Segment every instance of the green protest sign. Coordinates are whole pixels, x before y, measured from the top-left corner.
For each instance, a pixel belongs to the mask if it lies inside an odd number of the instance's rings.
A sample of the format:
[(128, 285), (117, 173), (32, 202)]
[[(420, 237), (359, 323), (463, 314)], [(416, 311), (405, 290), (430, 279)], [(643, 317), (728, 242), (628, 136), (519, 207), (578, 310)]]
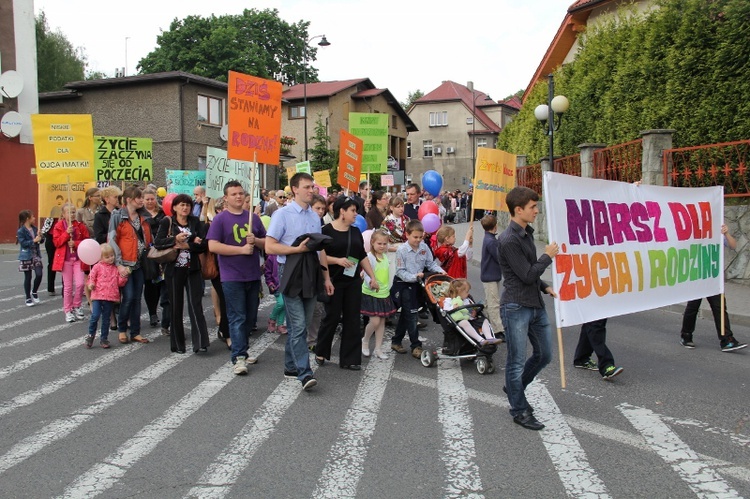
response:
[(186, 170), (165, 170), (166, 178), (166, 188), (169, 193), (182, 194), (187, 194), (192, 196), (193, 190), (196, 186), (206, 186), (206, 171)]
[(311, 170), (310, 161), (302, 161), (304, 162), (297, 163), (296, 166), (296, 172), (299, 173), (304, 173), (311, 174)]
[(153, 180), (152, 155), (152, 138), (145, 138), (94, 136), (95, 160), (95, 180), (100, 181), (121, 182), (119, 181), (135, 181), (149, 183)]
[(361, 173), (387, 173), (388, 153), (388, 137), (389, 115), (382, 113), (349, 113), (349, 133), (363, 141), (362, 164)]

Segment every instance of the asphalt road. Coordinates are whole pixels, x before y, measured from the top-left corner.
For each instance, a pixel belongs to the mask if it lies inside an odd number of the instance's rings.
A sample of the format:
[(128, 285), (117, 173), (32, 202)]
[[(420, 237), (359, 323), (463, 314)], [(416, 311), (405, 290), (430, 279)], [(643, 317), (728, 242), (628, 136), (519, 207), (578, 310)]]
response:
[[(85, 323), (64, 323), (60, 298), (41, 293), (43, 303), (33, 308), (25, 307), (15, 255), (1, 255), (0, 272), (0, 496), (5, 497), (341, 497), (390, 498), (479, 497), (750, 497), (750, 412), (747, 395), (750, 376), (750, 349), (730, 354), (720, 352), (711, 321), (700, 318), (695, 338), (698, 348), (690, 351), (678, 345), (680, 315), (660, 310), (610, 319), (608, 343), (625, 371), (612, 382), (603, 381), (596, 372), (572, 369), (571, 356), (577, 340), (578, 328), (563, 330), (567, 387), (563, 390), (557, 357), (529, 389), (529, 397), (546, 429), (535, 433), (513, 424), (503, 392), (505, 345), (495, 356), (496, 373), (480, 376), (472, 362), (443, 359), (429, 369), (407, 355), (390, 355), (390, 359), (365, 361), (361, 372), (343, 371), (333, 362), (317, 369), (319, 384), (313, 392), (302, 392), (298, 382), (282, 378), (284, 338), (258, 331), (250, 348), (261, 358), (245, 378), (232, 375), (227, 348), (215, 341), (206, 355), (170, 354), (168, 339), (146, 327), (154, 342), (147, 345), (121, 345), (115, 340), (111, 350), (84, 349)], [(433, 324), (422, 333), (433, 348), (442, 342), (440, 326)], [(477, 267), (468, 267), (477, 298), (482, 297)], [(259, 325), (266, 323), (272, 303), (267, 298), (261, 305)], [(735, 336), (750, 341), (748, 327), (736, 326)], [(214, 331), (212, 313), (207, 313), (210, 329)]]

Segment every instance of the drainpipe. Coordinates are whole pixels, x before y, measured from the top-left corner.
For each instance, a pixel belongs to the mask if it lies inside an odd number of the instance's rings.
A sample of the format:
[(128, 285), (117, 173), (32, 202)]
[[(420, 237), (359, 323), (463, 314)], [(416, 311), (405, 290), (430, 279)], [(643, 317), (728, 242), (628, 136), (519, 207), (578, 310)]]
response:
[(184, 135), (185, 131), (184, 120), (184, 86), (188, 84), (190, 79), (188, 77), (186, 81), (181, 84), (179, 94), (180, 121), (179, 125), (180, 143), (180, 150), (181, 162), (180, 169), (183, 170), (185, 169), (185, 139)]

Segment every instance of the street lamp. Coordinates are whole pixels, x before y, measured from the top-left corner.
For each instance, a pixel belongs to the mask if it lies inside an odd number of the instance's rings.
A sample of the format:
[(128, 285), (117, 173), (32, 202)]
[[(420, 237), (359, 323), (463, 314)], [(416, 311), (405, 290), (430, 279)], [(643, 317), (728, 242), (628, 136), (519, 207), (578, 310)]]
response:
[(306, 89), (307, 85), (307, 75), (308, 51), (309, 43), (317, 38), (321, 38), (317, 45), (323, 47), (331, 45), (328, 41), (325, 35), (317, 35), (310, 38), (306, 41), (304, 52), (303, 90), (304, 125), (304, 141), (305, 161), (308, 161), (308, 137), (307, 114), (308, 116), (307, 107), (307, 93)]
[[(548, 74), (548, 99), (547, 104), (542, 104), (536, 107), (534, 111), (535, 118), (539, 121), (545, 132), (549, 137), (549, 160), (550, 170), (554, 170), (554, 148), (553, 135), (555, 131), (559, 130), (562, 120), (562, 116), (569, 108), (569, 101), (565, 96), (559, 95), (554, 97), (554, 79), (553, 74)], [(557, 121), (554, 120), (557, 116)]]

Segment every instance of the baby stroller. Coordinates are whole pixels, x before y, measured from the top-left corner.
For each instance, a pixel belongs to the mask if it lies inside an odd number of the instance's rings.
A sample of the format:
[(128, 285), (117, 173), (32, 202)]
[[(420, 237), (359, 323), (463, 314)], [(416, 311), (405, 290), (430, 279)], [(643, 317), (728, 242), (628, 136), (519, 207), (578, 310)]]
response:
[(435, 321), (441, 325), (444, 335), (444, 341), (440, 353), (427, 349), (423, 350), (420, 360), (423, 366), (430, 367), (434, 365), (439, 357), (461, 359), (475, 359), (478, 374), (491, 374), (495, 370), (492, 357), (497, 350), (496, 344), (482, 345), (466, 333), (463, 329), (450, 315), (458, 310), (476, 311), (477, 318), (483, 318), (482, 312), (485, 305), (479, 304), (466, 305), (446, 312), (441, 305), (453, 278), (444, 274), (434, 274), (427, 277), (422, 283), (426, 296), (429, 309)]

